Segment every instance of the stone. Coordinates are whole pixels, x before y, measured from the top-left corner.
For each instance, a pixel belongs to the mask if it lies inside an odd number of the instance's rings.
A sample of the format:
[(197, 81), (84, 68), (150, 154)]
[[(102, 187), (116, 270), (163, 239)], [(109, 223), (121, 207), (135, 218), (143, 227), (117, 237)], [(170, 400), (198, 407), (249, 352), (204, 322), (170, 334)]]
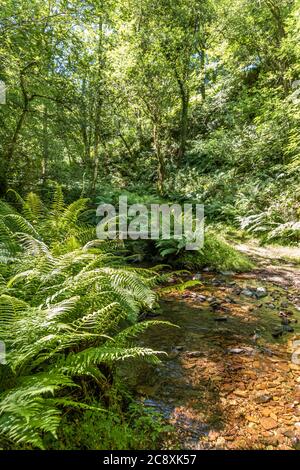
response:
[(258, 395), (255, 399), (255, 402), (259, 404), (262, 404), (267, 403), (272, 400), (272, 396), (267, 394), (262, 394)]
[(276, 428), (278, 425), (277, 420), (276, 422), (273, 418), (267, 417), (263, 417), (265, 418), (261, 418), (260, 422), (263, 428), (268, 431), (269, 430)]
[(227, 295), (224, 299), (225, 302), (235, 304), (237, 303), (234, 299), (228, 296)]
[(193, 280), (200, 280), (201, 278), (201, 274), (200, 273), (196, 273), (193, 277)]
[(233, 393), (238, 396), (241, 397), (246, 397), (248, 396), (248, 392), (244, 390), (240, 390), (238, 389), (233, 392)]
[(256, 297), (258, 298), (262, 298), (268, 295), (266, 288), (262, 287), (258, 287), (256, 290)]
[(217, 306), (221, 305), (222, 302), (218, 299), (214, 298), (212, 299), (214, 300), (209, 300), (210, 305), (213, 306)]
[(245, 296), (252, 297), (253, 297), (253, 292), (251, 290), (247, 289), (242, 289), (241, 294)]
[(226, 442), (224, 437), (222, 436), (221, 436), (217, 438), (216, 443), (217, 446), (223, 446)]
[(268, 305), (267, 303), (267, 307), (271, 309), (275, 309), (276, 307), (273, 303), (269, 303)]
[(239, 354), (245, 351), (243, 348), (231, 348), (233, 349), (229, 349), (228, 352), (232, 354)]
[(187, 357), (194, 358), (200, 357), (206, 354), (200, 351), (189, 351), (191, 352), (187, 352), (186, 355)]
[(249, 415), (247, 415), (246, 418), (246, 420), (252, 423), (259, 423), (259, 419), (256, 417)]
[(282, 328), (278, 329), (280, 328), (275, 328), (277, 329), (273, 331), (272, 335), (274, 338), (278, 338), (278, 337), (282, 336), (283, 332), (283, 329)]
[(203, 302), (207, 300), (206, 296), (202, 295), (198, 295), (197, 298), (198, 301)]

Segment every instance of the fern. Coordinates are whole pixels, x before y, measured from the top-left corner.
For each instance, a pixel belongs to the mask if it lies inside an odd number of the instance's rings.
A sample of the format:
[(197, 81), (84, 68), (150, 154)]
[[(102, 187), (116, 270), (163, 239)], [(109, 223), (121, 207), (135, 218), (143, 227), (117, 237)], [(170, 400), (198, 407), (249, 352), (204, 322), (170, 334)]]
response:
[(78, 218), (86, 207), (87, 199), (79, 199), (65, 208), (61, 188), (57, 187), (50, 212), (46, 218), (47, 212), (39, 198), (32, 193), (24, 199), (16, 197), (22, 208), (22, 214), (13, 211), (5, 204), (0, 205), (0, 252), (10, 258), (9, 264), (1, 264), (0, 290), (0, 339), (5, 341), (6, 351), (6, 366), (1, 372), (4, 377), (0, 399), (0, 440), (45, 449), (45, 437), (49, 434), (56, 437), (64, 408), (92, 409), (81, 387), (82, 383), (89, 377), (102, 395), (108, 387), (108, 376), (114, 371), (114, 364), (122, 360), (143, 359), (156, 363), (161, 352), (131, 344), (133, 338), (155, 322), (136, 323), (143, 308), (151, 309), (157, 299), (152, 289), (158, 278), (157, 272), (127, 266), (125, 258), (119, 254), (125, 248), (121, 242), (93, 240), (94, 228), (78, 224)]

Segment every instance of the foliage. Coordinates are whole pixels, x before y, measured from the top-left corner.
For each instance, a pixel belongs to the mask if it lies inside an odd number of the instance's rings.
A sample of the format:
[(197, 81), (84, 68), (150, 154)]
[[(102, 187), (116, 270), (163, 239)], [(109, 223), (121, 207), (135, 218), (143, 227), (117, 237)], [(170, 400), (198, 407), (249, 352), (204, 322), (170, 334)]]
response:
[(39, 188), (47, 199), (54, 180), (64, 185), (69, 201), (86, 196), (113, 199), (121, 192), (135, 194), (134, 199), (157, 199), (156, 191), (169, 198), (204, 202), (209, 222), (221, 222), (253, 228), (244, 221), (250, 216), (256, 216), (263, 221), (255, 234), (262, 234), (262, 240), (298, 244), (300, 143), (299, 130), (299, 36), (299, 0), (206, 0), (201, 2), (194, 0), (129, 0), (100, 2), (92, 0), (87, 3), (74, 0), (68, 2), (8, 0), (0, 12), (0, 79), (7, 85), (7, 105), (0, 106), (0, 155), (1, 195), (5, 195), (8, 187), (23, 188), (23, 193)]
[[(88, 227), (76, 226), (76, 219), (85, 206), (86, 200), (78, 200), (65, 208), (59, 190), (55, 194), (52, 206), (52, 215), (43, 217), (40, 213), (41, 202), (37, 196), (31, 194), (22, 203), (23, 210), (32, 216), (32, 224), (21, 214), (9, 212), (9, 206), (4, 203), (2, 214), (1, 251), (6, 254), (6, 265), (2, 263), (3, 273), (0, 301), (0, 338), (5, 341), (7, 362), (2, 371), (3, 387), (0, 398), (0, 435), (3, 440), (20, 444), (30, 444), (34, 447), (45, 448), (44, 439), (49, 434), (57, 437), (63, 409), (90, 409), (97, 413), (103, 413), (103, 404), (95, 407), (85, 395), (85, 381), (91, 381), (104, 403), (114, 365), (118, 361), (133, 358), (144, 358), (156, 362), (156, 351), (132, 345), (131, 339), (153, 322), (136, 323), (139, 312), (145, 307), (150, 308), (156, 300), (151, 288), (155, 283), (155, 273), (141, 269), (134, 269), (127, 266), (123, 257), (118, 254), (119, 247), (93, 240), (80, 245), (80, 239)], [(52, 242), (50, 246), (45, 243), (42, 234)], [(14, 242), (11, 246), (10, 237)]]
[[(139, 358), (157, 361), (156, 352), (133, 344), (132, 338), (148, 325), (138, 320), (155, 305), (154, 287), (159, 277), (155, 269), (139, 269), (134, 262), (166, 262), (174, 268), (201, 269), (204, 265), (215, 269), (240, 271), (251, 269), (251, 262), (224, 240), (252, 236), (259, 237), (262, 243), (300, 244), (300, 132), (300, 0), (108, 0), (104, 2), (72, 0), (6, 0), (0, 8), (0, 94), (4, 83), (6, 90), (6, 104), (0, 102), (0, 291), (0, 337), (7, 345), (7, 364), (0, 366), (0, 438), (4, 448), (60, 446), (53, 440), (59, 435), (68, 449), (74, 440), (78, 446), (88, 447), (88, 439), (97, 447), (102, 445), (93, 440), (93, 429), (97, 429), (106, 446), (137, 446), (137, 434), (141, 432), (145, 446), (149, 443), (145, 434), (158, 431), (144, 416), (131, 415), (123, 419), (122, 408), (107, 411), (108, 397), (115, 380), (114, 370), (118, 361)], [(207, 230), (204, 248), (198, 252), (185, 252), (186, 240), (133, 241), (95, 241), (95, 205), (103, 202), (117, 204), (120, 195), (128, 197), (128, 203), (204, 203)], [(74, 426), (78, 415), (84, 433), (79, 436)], [(111, 425), (114, 429), (110, 440), (106, 432)], [(67, 426), (63, 435), (62, 420)]]
[(141, 404), (132, 403), (125, 414), (120, 407), (102, 414), (100, 420), (98, 414), (93, 411), (89, 410), (78, 413), (71, 417), (64, 418), (59, 433), (59, 439), (54, 441), (49, 442), (49, 448), (61, 450), (83, 450), (87, 449), (98, 450), (124, 450), (155, 449), (160, 447), (162, 437), (172, 429), (165, 425), (161, 417), (158, 413), (151, 410), (144, 410)]
[(192, 270), (207, 267), (214, 269), (226, 271), (226, 270), (243, 271), (250, 270), (253, 266), (250, 260), (243, 254), (238, 251), (219, 236), (210, 230), (206, 235), (203, 249), (195, 253), (191, 252), (186, 252), (178, 259), (178, 263)]

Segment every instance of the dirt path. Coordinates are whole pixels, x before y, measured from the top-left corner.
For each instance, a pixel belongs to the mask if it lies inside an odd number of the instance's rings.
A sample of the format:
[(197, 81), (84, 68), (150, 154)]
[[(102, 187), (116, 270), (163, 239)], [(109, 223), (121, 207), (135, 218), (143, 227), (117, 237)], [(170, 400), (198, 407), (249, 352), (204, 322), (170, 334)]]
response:
[(143, 339), (143, 344), (166, 351), (170, 354), (158, 367), (147, 366), (140, 371), (137, 390), (144, 403), (162, 412), (168, 421), (175, 425), (179, 449), (294, 449), (299, 447), (300, 437), (300, 367), (291, 361), (292, 346), (295, 340), (300, 338), (300, 269), (278, 258), (272, 263), (266, 253), (251, 253), (252, 246), (246, 251), (258, 261), (258, 268), (251, 272), (242, 274), (226, 273), (201, 273), (202, 284), (183, 293), (171, 293), (162, 300), (162, 318), (172, 322), (181, 328), (159, 327), (147, 331)]
[(253, 259), (258, 268), (252, 272), (252, 275), (260, 278), (260, 279), (272, 282), (274, 285), (285, 286), (289, 289), (297, 289), (300, 293), (300, 248), (290, 247), (276, 247), (272, 246), (264, 247), (260, 247), (256, 242), (251, 244), (242, 244), (235, 246), (238, 250), (246, 254)]

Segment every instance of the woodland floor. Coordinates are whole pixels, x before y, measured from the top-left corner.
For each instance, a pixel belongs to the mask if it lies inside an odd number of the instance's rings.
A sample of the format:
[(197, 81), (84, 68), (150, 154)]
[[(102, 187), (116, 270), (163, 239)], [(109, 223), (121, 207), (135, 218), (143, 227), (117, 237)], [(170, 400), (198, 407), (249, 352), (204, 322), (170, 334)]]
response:
[[(238, 274), (227, 272), (217, 274), (210, 272), (200, 273), (202, 284), (181, 293), (174, 292), (165, 296), (161, 303), (162, 311), (161, 319), (171, 321), (181, 328), (153, 327), (144, 334), (142, 341), (145, 345), (165, 351), (169, 354), (158, 366), (145, 366), (140, 372), (136, 389), (144, 404), (163, 413), (167, 421), (175, 425), (177, 446), (182, 449), (299, 449), (300, 435), (300, 367), (291, 360), (295, 340), (300, 338), (300, 266), (288, 260), (297, 258), (297, 253), (287, 249), (261, 248), (255, 245), (239, 245), (240, 250), (247, 253), (255, 260), (257, 268), (249, 273)], [(164, 447), (170, 446), (170, 442), (165, 442)]]

